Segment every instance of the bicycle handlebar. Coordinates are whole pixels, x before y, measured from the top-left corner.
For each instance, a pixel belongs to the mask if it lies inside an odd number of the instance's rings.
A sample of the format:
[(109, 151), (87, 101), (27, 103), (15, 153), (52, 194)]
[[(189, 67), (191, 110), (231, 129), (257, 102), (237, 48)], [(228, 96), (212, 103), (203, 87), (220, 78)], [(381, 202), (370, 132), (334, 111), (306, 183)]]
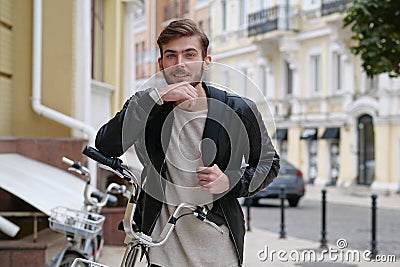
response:
[(66, 157), (62, 157), (62, 162), (63, 162), (71, 166), (73, 166), (75, 162), (72, 160)]
[(68, 170), (79, 174), (87, 177), (87, 179), (84, 191), (84, 202), (85, 208), (90, 209), (97, 208), (97, 212), (100, 212), (100, 209), (106, 205), (114, 194), (120, 193), (126, 195), (127, 189), (125, 185), (121, 185), (114, 183), (109, 184), (105, 193), (100, 200), (96, 197), (92, 197), (90, 193), (89, 187), (91, 178), (90, 171), (86, 167), (82, 166), (80, 162), (72, 160), (66, 157), (62, 157), (62, 161), (68, 165), (69, 165)]
[(63, 162), (70, 166), (69, 167), (68, 170), (71, 171), (77, 172), (79, 174), (86, 176), (90, 176), (90, 172), (89, 171), (86, 167), (82, 166), (80, 162), (76, 162), (66, 157), (62, 157), (62, 162)]
[(159, 237), (155, 239), (141, 232), (133, 231), (131, 227), (127, 230), (125, 224), (126, 222), (124, 218), (124, 225), (125, 231), (131, 239), (131, 241), (135, 240), (144, 245), (148, 247), (152, 247), (161, 246), (166, 242), (174, 229), (178, 220), (184, 215), (180, 215), (181, 210), (185, 209), (189, 209), (191, 212), (186, 215), (191, 214), (202, 221), (207, 223), (217, 230), (219, 233), (223, 234), (223, 229), (215, 223), (211, 221), (207, 218), (208, 212), (206, 208), (201, 206), (197, 206), (189, 203), (182, 203), (177, 206), (174, 212), (170, 217), (167, 223), (164, 227)]
[(86, 146), (83, 151), (82, 153), (92, 159), (100, 163), (110, 167), (115, 170), (119, 170), (123, 169), (122, 164), (122, 160), (121, 160), (118, 158), (112, 158), (104, 156), (103, 154), (96, 149), (92, 147), (88, 146)]

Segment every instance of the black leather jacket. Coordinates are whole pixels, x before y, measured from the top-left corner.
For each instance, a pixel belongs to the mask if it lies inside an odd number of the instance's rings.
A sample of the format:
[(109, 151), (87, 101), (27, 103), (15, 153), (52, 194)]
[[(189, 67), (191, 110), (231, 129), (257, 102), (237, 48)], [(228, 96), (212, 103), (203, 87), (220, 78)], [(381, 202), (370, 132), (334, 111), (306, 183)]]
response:
[[(208, 101), (208, 112), (202, 140), (207, 139), (213, 142), (202, 142), (202, 158), (205, 166), (216, 164), (230, 178), (230, 188), (228, 192), (214, 197), (213, 209), (218, 211), (224, 218), (237, 252), (240, 267), (242, 265), (245, 228), (243, 211), (236, 198), (251, 196), (270, 183), (277, 176), (279, 169), (279, 157), (272, 144), (259, 112), (254, 102), (245, 98), (216, 89), (203, 83)], [(172, 113), (173, 105), (170, 101), (160, 105), (156, 104), (149, 94), (151, 89), (135, 93), (125, 104), (121, 111), (98, 131), (96, 139), (96, 147), (104, 154), (108, 156), (121, 156), (130, 146), (134, 145), (137, 154), (144, 167), (142, 174), (142, 180), (146, 179), (146, 185), (140, 197), (139, 204), (135, 214), (135, 221), (143, 232), (151, 234), (162, 207), (163, 189), (165, 178), (165, 153), (171, 133), (173, 118)], [(246, 164), (243, 167), (243, 158)]]

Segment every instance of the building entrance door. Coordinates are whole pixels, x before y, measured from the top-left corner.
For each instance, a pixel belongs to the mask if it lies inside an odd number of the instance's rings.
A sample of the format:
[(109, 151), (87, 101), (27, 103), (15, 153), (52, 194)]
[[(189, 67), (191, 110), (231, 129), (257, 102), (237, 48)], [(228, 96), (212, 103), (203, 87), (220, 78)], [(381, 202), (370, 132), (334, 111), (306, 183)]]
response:
[(363, 185), (369, 185), (373, 182), (375, 171), (375, 165), (374, 132), (373, 121), (371, 115), (363, 115), (358, 118), (358, 176), (357, 183)]

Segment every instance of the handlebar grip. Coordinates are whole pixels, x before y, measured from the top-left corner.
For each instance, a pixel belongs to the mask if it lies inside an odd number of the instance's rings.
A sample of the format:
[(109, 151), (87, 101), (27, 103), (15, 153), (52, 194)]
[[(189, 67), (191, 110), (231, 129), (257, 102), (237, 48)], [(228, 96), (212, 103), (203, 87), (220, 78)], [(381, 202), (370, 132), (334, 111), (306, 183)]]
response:
[(70, 166), (73, 166), (75, 162), (72, 160), (66, 157), (62, 157), (62, 162), (63, 162)]
[(119, 170), (122, 169), (122, 160), (121, 160), (118, 158), (111, 158), (104, 155), (101, 152), (94, 148), (89, 146), (86, 146), (83, 151), (82, 153), (92, 159), (100, 163), (110, 167), (115, 170)]

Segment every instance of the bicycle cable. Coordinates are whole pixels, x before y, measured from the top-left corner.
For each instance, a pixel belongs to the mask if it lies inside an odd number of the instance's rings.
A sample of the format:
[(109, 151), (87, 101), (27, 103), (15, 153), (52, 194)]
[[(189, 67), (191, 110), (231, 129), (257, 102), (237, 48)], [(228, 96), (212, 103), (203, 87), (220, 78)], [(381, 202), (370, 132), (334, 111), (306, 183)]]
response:
[(191, 213), (187, 212), (189, 213), (185, 213), (177, 217), (175, 221), (176, 221), (185, 216), (189, 215), (193, 215), (192, 211)]

